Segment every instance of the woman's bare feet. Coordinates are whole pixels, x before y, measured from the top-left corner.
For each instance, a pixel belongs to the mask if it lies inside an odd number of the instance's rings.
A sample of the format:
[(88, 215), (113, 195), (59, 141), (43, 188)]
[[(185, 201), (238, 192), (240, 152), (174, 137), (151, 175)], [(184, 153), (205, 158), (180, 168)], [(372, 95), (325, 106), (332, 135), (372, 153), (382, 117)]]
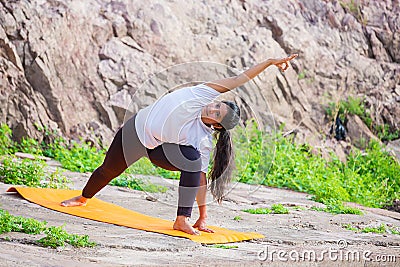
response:
[(177, 216), (177, 217), (173, 226), (173, 229), (182, 231), (186, 233), (194, 235), (198, 235), (200, 234), (198, 230), (194, 229), (189, 223), (187, 220), (187, 217), (183, 216)]
[(82, 196), (78, 196), (73, 198), (72, 198), (61, 202), (61, 206), (67, 207), (82, 206), (86, 206), (87, 202), (87, 198), (86, 198)]

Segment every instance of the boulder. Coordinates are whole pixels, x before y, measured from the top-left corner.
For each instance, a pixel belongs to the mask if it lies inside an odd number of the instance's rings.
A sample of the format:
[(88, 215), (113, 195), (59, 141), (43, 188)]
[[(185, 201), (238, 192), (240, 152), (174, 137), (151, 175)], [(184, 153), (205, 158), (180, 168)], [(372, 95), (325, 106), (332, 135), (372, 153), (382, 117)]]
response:
[(396, 156), (399, 161), (400, 159), (400, 139), (393, 141), (389, 141), (387, 145), (387, 147), (392, 153), (392, 154)]
[(348, 136), (351, 141), (351, 143), (356, 145), (356, 146), (360, 148), (364, 148), (368, 144), (370, 140), (374, 140), (379, 142), (379, 140), (371, 131), (360, 118), (356, 115), (350, 115), (347, 117), (347, 121), (346, 125)]
[[(297, 129), (304, 140), (312, 134), (320, 141), (327, 135), (324, 106), (337, 100), (337, 96), (364, 95), (370, 110), (378, 111), (374, 117), (375, 124), (388, 123), (392, 129), (398, 129), (400, 114), (399, 106), (400, 62), (400, 7), (396, 1), (356, 1), (357, 11), (349, 7), (348, 2), (315, 0), (305, 1), (233, 1), (228, 5), (223, 1), (189, 1), (183, 5), (179, 1), (149, 2), (134, 0), (106, 1), (100, 0), (69, 0), (60, 2), (56, 0), (10, 1), (0, 0), (0, 119), (12, 128), (16, 139), (26, 136), (41, 137), (40, 128), (45, 126), (58, 129), (66, 138), (76, 138), (78, 133), (105, 138), (108, 143), (125, 117), (154, 102), (156, 98), (183, 85), (230, 76), (270, 57), (280, 57), (299, 52), (299, 57), (291, 63), (292, 68), (283, 73), (273, 66), (252, 81), (226, 97), (237, 100), (243, 110), (243, 120), (255, 117), (264, 129), (273, 130), (284, 123), (286, 130)], [(353, 140), (361, 137), (372, 138), (366, 130), (352, 129)], [(354, 117), (352, 124), (360, 122)], [(93, 125), (98, 125), (93, 133)]]

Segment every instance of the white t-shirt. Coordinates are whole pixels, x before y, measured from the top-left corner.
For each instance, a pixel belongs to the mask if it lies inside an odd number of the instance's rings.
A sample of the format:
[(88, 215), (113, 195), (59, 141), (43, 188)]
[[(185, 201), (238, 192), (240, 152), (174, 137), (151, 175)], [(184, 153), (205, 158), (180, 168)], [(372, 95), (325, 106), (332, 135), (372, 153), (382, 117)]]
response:
[(138, 112), (135, 121), (135, 125), (138, 137), (142, 144), (147, 148), (152, 149), (164, 143), (173, 143), (183, 145), (191, 145), (200, 152), (202, 165), (201, 168), (203, 172), (207, 173), (210, 155), (212, 148), (212, 138), (211, 136), (212, 130), (203, 123), (201, 119), (201, 111), (203, 107), (211, 103), (220, 93), (212, 88), (204, 84), (200, 84), (195, 86), (179, 89), (160, 98), (154, 103)]

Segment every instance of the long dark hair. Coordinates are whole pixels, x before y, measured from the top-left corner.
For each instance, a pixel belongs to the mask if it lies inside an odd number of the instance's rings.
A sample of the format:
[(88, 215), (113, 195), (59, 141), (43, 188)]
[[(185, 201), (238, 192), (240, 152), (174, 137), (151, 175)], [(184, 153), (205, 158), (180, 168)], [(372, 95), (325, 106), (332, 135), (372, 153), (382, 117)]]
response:
[(231, 180), (231, 176), (233, 171), (235, 167), (234, 160), (234, 153), (231, 136), (229, 130), (236, 126), (239, 121), (240, 117), (240, 110), (238, 106), (234, 103), (229, 101), (221, 101), (228, 106), (228, 111), (227, 113), (221, 122), (222, 129), (217, 129), (214, 135), (217, 140), (216, 146), (214, 152), (213, 161), (213, 165), (209, 177), (211, 181), (210, 189), (213, 196), (220, 204), (222, 200), (225, 192), (226, 187)]

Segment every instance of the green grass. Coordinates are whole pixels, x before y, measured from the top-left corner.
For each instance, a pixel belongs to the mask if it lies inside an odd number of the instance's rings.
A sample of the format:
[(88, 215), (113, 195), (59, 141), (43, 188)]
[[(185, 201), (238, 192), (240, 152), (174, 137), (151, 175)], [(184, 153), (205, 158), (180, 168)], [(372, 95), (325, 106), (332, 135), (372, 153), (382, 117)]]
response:
[(42, 184), (42, 187), (52, 188), (59, 189), (69, 189), (68, 184), (72, 183), (71, 182), (67, 177), (62, 174), (62, 169), (58, 168), (55, 171), (50, 173), (47, 177), (47, 179), (43, 180), (41, 184)]
[(139, 160), (130, 166), (125, 172), (126, 175), (130, 175), (139, 174), (148, 175), (159, 176), (170, 179), (179, 179), (180, 175), (180, 172), (175, 171), (171, 171), (160, 168), (154, 165), (147, 157), (144, 157)]
[[(155, 167), (156, 171), (156, 175), (166, 178), (171, 179), (180, 179), (180, 172), (178, 171), (171, 171), (163, 169), (164, 168)], [(143, 159), (147, 159), (147, 160), (149, 159), (145, 158)]]
[[(104, 160), (106, 149), (102, 148), (98, 148), (87, 142), (79, 142), (73, 141), (69, 142), (55, 133), (51, 132), (46, 129), (42, 129), (45, 139), (52, 140), (52, 142), (47, 143), (43, 141), (39, 142), (31, 138), (23, 138), (20, 143), (16, 143), (11, 140), (12, 133), (7, 125), (1, 123), (0, 132), (0, 154), (11, 154), (18, 151), (28, 153), (35, 155), (51, 157), (60, 162), (63, 168), (77, 172), (93, 172)], [(11, 161), (7, 159), (3, 163), (3, 174), (0, 168), (0, 181), (12, 184), (24, 184), (28, 186), (41, 187), (45, 186), (55, 188), (60, 188), (66, 181), (59, 172), (51, 173), (46, 182), (43, 178), (44, 176), (44, 163), (37, 161), (23, 160), (22, 162), (15, 160)], [(128, 178), (132, 174), (139, 174), (159, 176), (174, 179), (179, 179), (180, 173), (165, 170), (154, 165), (146, 158), (142, 158), (127, 169), (125, 174), (113, 181), (113, 184), (117, 186), (125, 186), (137, 190), (143, 190), (149, 192), (165, 192), (167, 188), (139, 180)]]
[(350, 224), (344, 224), (343, 227), (344, 228), (347, 230), (354, 231), (356, 232), (360, 230), (359, 229), (355, 227)]
[(271, 207), (272, 212), (275, 214), (288, 214), (289, 212), (289, 210), (281, 204), (273, 204)]
[(313, 207), (311, 207), (311, 210), (320, 211), (326, 212), (334, 214), (352, 214), (361, 215), (363, 214), (359, 209), (350, 207), (343, 205), (343, 202), (339, 200), (331, 199), (328, 200), (323, 203), (327, 206), (325, 208)]
[(10, 149), (13, 145), (13, 142), (11, 138), (12, 132), (10, 128), (5, 124), (0, 124), (0, 155), (3, 155), (8, 154), (11, 152)]
[(164, 186), (158, 185), (153, 184), (147, 181), (137, 178), (125, 176), (120, 177), (113, 179), (110, 184), (111, 185), (123, 187), (127, 187), (136, 190), (148, 192), (153, 193), (159, 192), (164, 193), (166, 192), (168, 188)]
[(361, 226), (356, 227), (351, 224), (344, 224), (341, 226), (347, 230), (350, 230), (359, 233), (370, 233), (383, 234), (390, 233), (396, 235), (400, 235), (400, 228), (398, 227), (390, 226), (386, 224), (382, 223), (378, 226), (372, 227), (368, 226), (364, 227), (359, 227)]
[[(54, 142), (47, 144), (42, 142), (39, 148), (26, 146), (25, 149), (27, 153), (43, 155), (49, 157), (53, 158), (61, 163), (62, 167), (71, 171), (84, 173), (87, 172), (92, 172), (99, 166), (100, 166), (104, 159), (106, 150), (103, 148), (98, 148), (90, 143), (81, 140), (80, 142), (72, 141), (69, 142), (61, 137), (57, 136), (52, 138)], [(28, 143), (34, 143), (33, 141)]]
[(62, 247), (67, 243), (75, 247), (92, 247), (96, 245), (96, 243), (89, 240), (88, 235), (82, 235), (72, 234), (68, 233), (61, 227), (50, 226), (43, 231), (47, 235), (37, 241), (44, 246), (53, 248)]
[(0, 181), (8, 184), (25, 185), (33, 187), (40, 187), (42, 178), (45, 176), (44, 169), (44, 163), (41, 161), (33, 161), (29, 159), (21, 159), (14, 157), (6, 157), (0, 166)]
[(33, 187), (63, 188), (67, 188), (69, 181), (66, 177), (62, 175), (61, 171), (57, 168), (55, 172), (49, 173), (45, 171), (45, 163), (39, 160), (21, 159), (11, 156), (6, 156), (0, 165), (0, 181), (7, 184), (22, 185)]
[(233, 138), (235, 153), (236, 153), (235, 162), (237, 168), (234, 176), (234, 180), (244, 183), (255, 184), (262, 184), (270, 170), (274, 154), (275, 146), (273, 137), (264, 133), (258, 129), (258, 124), (253, 120), (249, 120), (245, 128), (239, 127), (235, 128), (233, 132)]
[(385, 225), (383, 224), (379, 225), (381, 226), (373, 227), (366, 227), (361, 230), (361, 232), (366, 233), (380, 233), (378, 234), (386, 233), (386, 229), (387, 230)]
[(377, 135), (380, 140), (385, 142), (386, 141), (391, 141), (400, 138), (400, 132), (398, 129), (392, 130), (388, 124), (383, 124), (385, 125), (378, 125), (373, 127), (374, 131)]
[(20, 232), (28, 234), (34, 234), (34, 235), (42, 233), (46, 228), (47, 222), (41, 222), (34, 219), (29, 218), (25, 218), (21, 216), (17, 216), (11, 215), (6, 211), (0, 209), (0, 234), (11, 232)]
[[(47, 129), (43, 129), (43, 141), (40, 142), (32, 138), (23, 138), (20, 143), (13, 142), (11, 138), (12, 132), (8, 126), (4, 124), (1, 124), (0, 129), (0, 155), (11, 154), (19, 151), (20, 152), (29, 153), (35, 155), (51, 157), (60, 162), (65, 169), (78, 172), (93, 172), (102, 162), (105, 155), (105, 149), (99, 149), (88, 142), (79, 142), (71, 141), (69, 142), (62, 137), (53, 132), (48, 131)], [(51, 142), (47, 142), (44, 140), (51, 140)]]
[[(353, 149), (347, 159), (346, 163), (341, 162), (333, 153), (329, 162), (319, 155), (311, 152), (312, 148), (306, 144), (300, 145), (295, 143), (289, 138), (285, 138), (279, 133), (268, 136), (257, 129), (256, 125), (247, 125), (248, 133), (236, 132), (235, 141), (238, 158), (236, 163), (239, 171), (238, 181), (253, 184), (260, 183), (269, 186), (291, 189), (302, 192), (313, 194), (316, 201), (327, 204), (326, 211), (334, 213), (350, 213), (361, 214), (359, 210), (343, 206), (342, 201), (354, 202), (371, 207), (383, 207), (391, 204), (393, 200), (400, 197), (400, 177), (395, 174), (400, 172), (400, 166), (394, 158), (382, 147), (376, 142), (371, 141), (365, 150)], [(263, 145), (264, 151), (258, 151)], [(249, 152), (245, 152), (247, 148)]]
[(280, 134), (276, 134), (274, 143), (275, 149), (275, 156), (267, 158), (255, 155), (249, 159), (262, 165), (258, 170), (253, 172), (251, 177), (243, 182), (253, 183), (252, 179), (268, 186), (292, 189), (298, 191), (313, 194), (316, 201), (329, 204), (331, 199), (339, 201), (353, 202), (372, 207), (382, 207), (400, 197), (400, 178), (397, 174), (400, 170), (400, 166), (393, 157), (376, 142), (371, 142), (364, 151), (354, 149), (348, 157), (346, 163), (341, 162), (333, 153), (330, 161), (323, 159), (320, 155), (311, 153), (312, 148), (307, 145), (297, 145), (289, 138), (285, 138)]
[(393, 234), (400, 235), (400, 228), (399, 227), (397, 228), (391, 227), (390, 229), (389, 227), (389, 232)]
[(251, 214), (288, 214), (289, 212), (289, 210), (281, 204), (274, 204), (270, 207), (272, 208), (264, 208), (248, 209), (242, 210), (245, 212), (247, 212)]
[(252, 214), (268, 214), (272, 213), (272, 210), (268, 208), (258, 208), (254, 209), (246, 209), (242, 211)]
[(67, 243), (75, 247), (92, 247), (96, 245), (96, 242), (89, 241), (89, 237), (85, 235), (68, 234), (61, 226), (53, 226), (47, 227), (47, 222), (43, 221), (43, 222), (30, 218), (26, 218), (21, 216), (17, 216), (11, 215), (6, 211), (0, 209), (0, 234), (11, 232), (20, 232), (28, 234), (36, 235), (41, 234), (45, 234), (46, 236), (38, 240), (37, 242), (46, 247), (50, 247), (54, 248), (58, 247), (63, 246)]
[(232, 219), (236, 221), (240, 221), (243, 219), (239, 216), (236, 216)]

